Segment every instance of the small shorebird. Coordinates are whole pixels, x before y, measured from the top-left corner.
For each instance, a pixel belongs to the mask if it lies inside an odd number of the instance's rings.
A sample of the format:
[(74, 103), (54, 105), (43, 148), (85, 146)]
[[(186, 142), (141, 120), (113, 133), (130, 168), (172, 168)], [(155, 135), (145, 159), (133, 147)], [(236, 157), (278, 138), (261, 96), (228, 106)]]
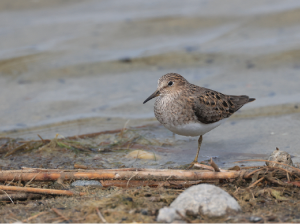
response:
[(158, 81), (158, 85), (157, 90), (144, 101), (143, 104), (156, 97), (154, 112), (157, 120), (173, 133), (186, 136), (200, 136), (198, 140), (198, 150), (195, 158), (189, 167), (190, 168), (198, 161), (198, 157), (202, 141), (202, 135), (217, 127), (225, 121), (230, 116), (244, 105), (255, 100), (245, 95), (237, 96), (231, 95), (227, 95), (202, 87), (197, 86), (188, 82), (184, 77), (176, 73), (169, 73), (162, 76)]

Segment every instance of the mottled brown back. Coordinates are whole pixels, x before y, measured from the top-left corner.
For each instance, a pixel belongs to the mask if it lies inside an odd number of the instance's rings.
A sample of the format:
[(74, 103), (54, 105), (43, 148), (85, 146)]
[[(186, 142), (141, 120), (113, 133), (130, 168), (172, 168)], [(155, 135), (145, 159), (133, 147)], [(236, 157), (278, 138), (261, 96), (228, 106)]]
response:
[(191, 87), (192, 94), (190, 98), (193, 102), (193, 110), (196, 116), (200, 122), (207, 124), (213, 123), (229, 117), (247, 103), (256, 100), (253, 98), (249, 98), (248, 96), (244, 95), (239, 96), (227, 95), (209, 89), (203, 88), (190, 84), (190, 89)]

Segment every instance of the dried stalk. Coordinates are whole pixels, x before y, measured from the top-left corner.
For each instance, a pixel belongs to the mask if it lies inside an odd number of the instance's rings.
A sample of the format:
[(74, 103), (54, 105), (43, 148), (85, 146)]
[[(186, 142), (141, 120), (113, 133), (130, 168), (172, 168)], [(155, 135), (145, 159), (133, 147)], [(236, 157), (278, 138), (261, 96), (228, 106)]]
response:
[(250, 185), (248, 188), (252, 188), (253, 187), (264, 179), (266, 177), (263, 177), (261, 178)]
[(58, 209), (54, 208), (51, 209), (59, 216), (66, 221), (70, 220), (62, 214)]
[(258, 169), (251, 172), (246, 175), (247, 174), (243, 175), (247, 178), (249, 178), (254, 174), (262, 170), (267, 168), (268, 167), (265, 167)]
[(45, 145), (47, 143), (51, 141), (46, 141), (38, 134), (37, 133), (38, 136)]
[[(281, 163), (274, 161), (265, 160), (259, 159), (250, 159), (246, 160), (237, 161), (234, 163), (238, 163), (247, 161), (251, 161), (266, 162), (270, 162), (285, 166), (291, 168), (292, 170), (298, 172), (296, 173), (300, 173), (300, 169), (293, 166), (291, 166), (287, 164)], [(269, 168), (273, 168), (275, 167), (271, 167)]]
[(218, 166), (216, 165), (212, 158), (211, 157), (209, 164), (214, 168), (215, 172), (220, 172), (220, 170)]
[(5, 158), (9, 156), (22, 149), (26, 147), (29, 142), (23, 144), (19, 146), (18, 146), (15, 148), (6, 153), (7, 154), (3, 157)]
[(97, 214), (103, 223), (107, 223), (106, 219), (105, 219), (98, 208), (96, 208), (96, 210)]
[[(77, 194), (71, 191), (65, 190), (43, 189), (39, 188), (37, 188), (22, 187), (10, 186), (6, 186), (0, 185), (0, 189), (2, 190), (6, 190), (22, 192), (26, 192), (42, 194), (60, 195), (68, 195), (70, 196), (75, 195)], [(86, 194), (87, 193), (80, 192), (79, 195), (81, 196)]]
[(45, 211), (41, 212), (33, 216), (26, 219), (22, 220), (22, 222), (28, 222), (33, 219), (36, 218), (41, 215), (48, 213), (48, 211)]
[(213, 167), (206, 165), (198, 163), (194, 163), (194, 166), (200, 168), (212, 171), (216, 171), (215, 170)]
[(267, 180), (273, 183), (277, 184), (281, 186), (287, 187), (291, 187), (295, 185), (291, 183), (283, 183), (283, 182), (279, 180), (275, 180), (274, 178), (269, 175), (267, 175), (266, 178)]
[(128, 184), (128, 181), (126, 180), (102, 180), (101, 183), (103, 187), (108, 187), (112, 186), (125, 188), (132, 187), (144, 186), (155, 187), (165, 187), (180, 188), (189, 187), (196, 184), (202, 183), (204, 181), (149, 181), (143, 180), (145, 181), (139, 180), (131, 180)]
[(15, 200), (22, 200), (26, 199), (30, 197), (32, 199), (42, 198), (41, 197), (41, 195), (37, 194), (20, 193), (17, 193), (13, 194), (9, 194), (9, 196), (7, 195), (0, 195), (0, 201)]

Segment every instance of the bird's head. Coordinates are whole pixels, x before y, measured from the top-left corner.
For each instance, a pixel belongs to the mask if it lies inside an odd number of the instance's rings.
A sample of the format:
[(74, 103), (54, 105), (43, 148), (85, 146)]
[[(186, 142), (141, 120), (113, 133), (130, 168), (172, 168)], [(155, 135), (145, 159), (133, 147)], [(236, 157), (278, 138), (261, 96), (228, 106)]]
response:
[(185, 78), (180, 75), (176, 73), (169, 73), (167, 74), (162, 76), (158, 81), (158, 85), (156, 91), (146, 99), (143, 103), (144, 104), (150, 100), (158, 96), (177, 94), (181, 91), (182, 88), (180, 88), (188, 83), (188, 82)]

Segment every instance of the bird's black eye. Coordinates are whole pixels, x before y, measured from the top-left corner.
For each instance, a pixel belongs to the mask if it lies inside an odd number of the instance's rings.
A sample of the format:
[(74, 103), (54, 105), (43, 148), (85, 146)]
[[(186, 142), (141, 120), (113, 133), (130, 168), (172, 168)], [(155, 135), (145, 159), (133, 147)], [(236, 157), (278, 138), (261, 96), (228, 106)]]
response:
[(173, 82), (171, 80), (168, 84), (168, 86), (172, 86), (173, 84)]

